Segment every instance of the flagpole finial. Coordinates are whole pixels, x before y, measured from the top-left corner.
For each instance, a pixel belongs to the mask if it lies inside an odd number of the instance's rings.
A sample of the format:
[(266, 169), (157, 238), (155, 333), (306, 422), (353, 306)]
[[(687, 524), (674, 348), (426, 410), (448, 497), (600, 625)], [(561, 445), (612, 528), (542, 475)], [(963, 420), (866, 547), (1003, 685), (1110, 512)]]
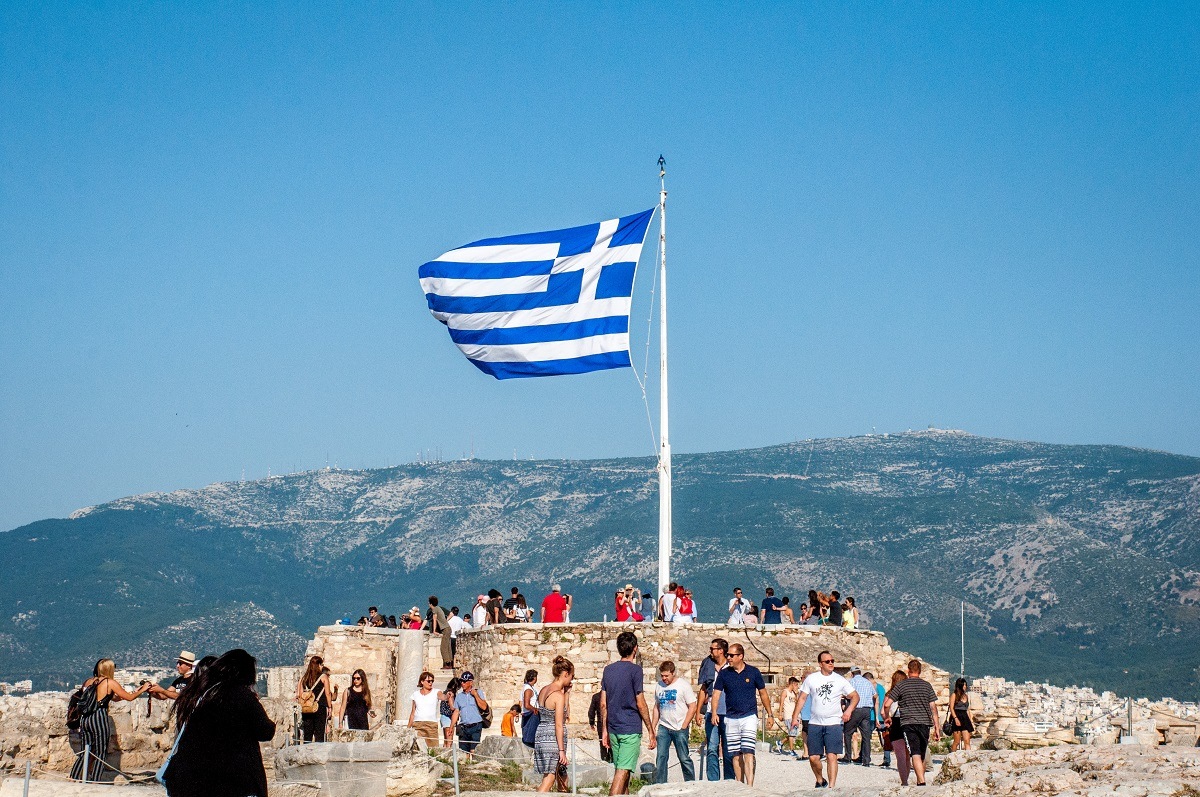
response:
[(658, 160), (658, 164), (660, 168), (660, 177), (665, 175), (665, 159), (661, 153)]

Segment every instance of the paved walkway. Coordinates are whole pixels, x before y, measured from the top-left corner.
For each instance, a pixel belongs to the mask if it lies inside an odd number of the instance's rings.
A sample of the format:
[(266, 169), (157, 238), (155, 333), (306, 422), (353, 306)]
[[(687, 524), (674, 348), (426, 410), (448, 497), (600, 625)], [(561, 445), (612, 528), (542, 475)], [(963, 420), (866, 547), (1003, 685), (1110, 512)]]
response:
[[(765, 752), (757, 755), (755, 789), (782, 794), (792, 794), (799, 790), (812, 790), (816, 781), (806, 757), (798, 759), (773, 753)], [(839, 764), (837, 789), (865, 789), (880, 790), (900, 785), (898, 772), (894, 767), (886, 769), (881, 766), (882, 754), (876, 750), (873, 767)], [(683, 782), (682, 774), (672, 752), (668, 783)], [(927, 773), (927, 782), (933, 782), (942, 758), (936, 757)], [(693, 750), (693, 761), (699, 766), (697, 756)], [(915, 783), (915, 778), (910, 776), (910, 784)]]

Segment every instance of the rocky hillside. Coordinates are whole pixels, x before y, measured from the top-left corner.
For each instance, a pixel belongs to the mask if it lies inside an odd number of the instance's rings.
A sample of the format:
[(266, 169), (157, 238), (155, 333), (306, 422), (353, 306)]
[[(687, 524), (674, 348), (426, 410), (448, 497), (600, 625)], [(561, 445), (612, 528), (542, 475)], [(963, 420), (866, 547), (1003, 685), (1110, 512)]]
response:
[[(1155, 696), (1193, 694), (1200, 680), (1200, 459), (1112, 446), (1062, 446), (981, 438), (958, 432), (932, 431), (797, 443), (752, 450), (675, 457), (675, 573), (694, 588), (702, 618), (713, 618), (736, 582), (757, 598), (768, 583), (795, 597), (814, 586), (856, 596), (872, 626), (888, 632), (895, 644), (957, 671), (959, 600), (967, 604), (968, 671), (1100, 687)], [(0, 678), (33, 675), (41, 686), (63, 682), (103, 654), (140, 660), (170, 657), (178, 646), (206, 651), (243, 643), (269, 664), (294, 661), (313, 626), (375, 603), (396, 615), (433, 593), (466, 608), (478, 590), (519, 584), (538, 601), (552, 579), (576, 596), (578, 619), (597, 619), (611, 608), (612, 589), (630, 580), (646, 588), (655, 578), (657, 495), (652, 461), (635, 460), (425, 463), (372, 471), (323, 471), (127, 498), (0, 534), (6, 577), (0, 587)]]

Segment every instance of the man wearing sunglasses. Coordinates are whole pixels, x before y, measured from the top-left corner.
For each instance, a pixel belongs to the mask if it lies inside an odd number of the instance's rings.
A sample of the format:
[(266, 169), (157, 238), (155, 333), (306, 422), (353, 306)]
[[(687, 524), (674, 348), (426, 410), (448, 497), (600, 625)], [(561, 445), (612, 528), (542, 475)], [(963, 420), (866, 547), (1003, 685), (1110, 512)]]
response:
[[(730, 665), (719, 672), (713, 686), (714, 692), (710, 705), (710, 712), (716, 716), (716, 721), (724, 725), (727, 752), (731, 755), (736, 779), (751, 787), (754, 783), (756, 758), (757, 726), (757, 698), (761, 700), (768, 727), (774, 718), (771, 703), (762, 674), (756, 667), (746, 664), (743, 646), (737, 643), (731, 643), (728, 654)], [(724, 695), (726, 712), (724, 718), (717, 715), (718, 700)]]
[[(834, 672), (835, 660), (830, 651), (823, 651), (816, 657), (821, 671), (809, 675), (803, 682), (791, 722), (796, 723), (805, 704), (812, 700), (808, 736), (806, 741), (810, 764), (816, 779), (816, 788), (836, 786), (839, 756), (843, 753), (844, 724), (848, 722), (859, 700), (858, 692), (844, 677)], [(843, 711), (841, 704), (842, 697), (850, 697), (849, 706)], [(824, 757), (828, 774), (827, 780), (822, 775), (822, 759)]]

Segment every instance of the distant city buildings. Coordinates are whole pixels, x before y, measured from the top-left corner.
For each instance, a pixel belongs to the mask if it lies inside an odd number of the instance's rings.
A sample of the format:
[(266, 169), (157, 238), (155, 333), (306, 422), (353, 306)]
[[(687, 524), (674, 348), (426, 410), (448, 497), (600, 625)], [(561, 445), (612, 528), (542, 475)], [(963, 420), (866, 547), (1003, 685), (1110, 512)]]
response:
[[(1098, 737), (1109, 736), (1126, 725), (1129, 708), (1129, 700), (1110, 691), (1098, 693), (1088, 687), (1061, 687), (1029, 681), (1017, 683), (998, 677), (986, 676), (973, 680), (972, 689), (979, 695), (983, 715), (1014, 715), (1018, 721), (1031, 726), (1036, 732), (1043, 733), (1057, 729), (1072, 730), (1081, 742), (1087, 743)], [(1134, 725), (1165, 715), (1200, 723), (1200, 704), (1171, 698), (1153, 700), (1138, 698), (1132, 701)]]

